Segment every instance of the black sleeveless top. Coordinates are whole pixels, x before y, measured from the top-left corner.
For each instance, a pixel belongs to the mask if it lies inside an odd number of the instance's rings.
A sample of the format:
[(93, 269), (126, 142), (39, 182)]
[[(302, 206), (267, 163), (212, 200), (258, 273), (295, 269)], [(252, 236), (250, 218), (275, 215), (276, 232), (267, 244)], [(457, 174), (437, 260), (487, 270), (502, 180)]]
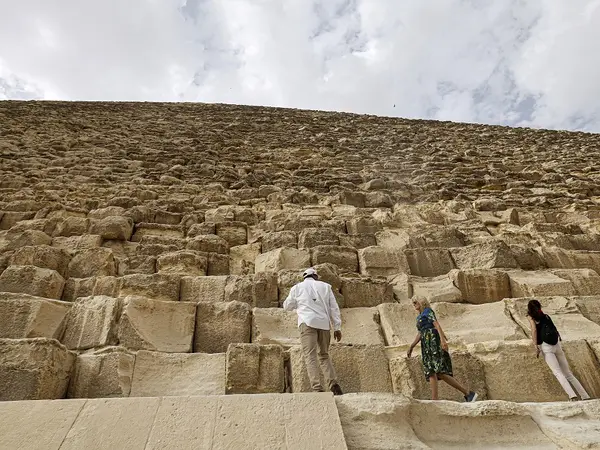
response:
[(536, 327), (537, 345), (541, 345), (543, 343), (541, 333), (541, 328), (542, 324), (548, 322), (553, 325), (554, 325), (551, 319), (548, 315), (544, 315), (544, 316), (540, 321), (534, 320)]

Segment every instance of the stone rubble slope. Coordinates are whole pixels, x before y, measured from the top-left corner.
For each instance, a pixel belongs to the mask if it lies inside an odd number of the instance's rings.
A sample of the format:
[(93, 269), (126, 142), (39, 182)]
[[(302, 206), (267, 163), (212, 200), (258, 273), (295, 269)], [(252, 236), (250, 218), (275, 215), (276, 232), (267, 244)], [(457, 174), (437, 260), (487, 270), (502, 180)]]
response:
[[(406, 349), (416, 333), (412, 295), (427, 297), (448, 335), (457, 378), (475, 388), (483, 400), (539, 403), (566, 400), (566, 396), (542, 359), (534, 358), (525, 311), (527, 300), (538, 298), (560, 329), (569, 363), (590, 394), (600, 397), (600, 164), (600, 136), (592, 134), (386, 118), (347, 114), (227, 105), (30, 102), (0, 102), (0, 400), (288, 393), (309, 391), (295, 317), (280, 307), (304, 268), (314, 265), (322, 279), (332, 285), (344, 322), (344, 340), (331, 346), (331, 355), (345, 393), (391, 393), (417, 399), (430, 398), (417, 355), (406, 359)], [(461, 401), (461, 396), (442, 386), (441, 398)]]

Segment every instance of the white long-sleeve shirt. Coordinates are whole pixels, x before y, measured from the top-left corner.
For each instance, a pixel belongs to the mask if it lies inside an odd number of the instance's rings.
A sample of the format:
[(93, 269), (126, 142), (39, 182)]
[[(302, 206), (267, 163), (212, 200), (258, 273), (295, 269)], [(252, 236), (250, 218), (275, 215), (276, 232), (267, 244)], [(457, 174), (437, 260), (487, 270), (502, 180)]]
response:
[(332, 286), (327, 283), (308, 277), (303, 281), (292, 287), (283, 305), (283, 309), (287, 311), (297, 310), (298, 318), (298, 327), (303, 323), (313, 328), (325, 330), (329, 330), (332, 322), (335, 331), (341, 330), (341, 318), (339, 308), (331, 287)]

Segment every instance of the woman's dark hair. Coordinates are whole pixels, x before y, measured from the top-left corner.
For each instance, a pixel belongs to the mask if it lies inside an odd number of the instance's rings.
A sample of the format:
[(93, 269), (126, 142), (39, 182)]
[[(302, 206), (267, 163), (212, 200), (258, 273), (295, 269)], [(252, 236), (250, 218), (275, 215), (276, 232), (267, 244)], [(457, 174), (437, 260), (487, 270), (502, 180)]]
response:
[(539, 301), (534, 299), (529, 301), (527, 306), (528, 314), (531, 317), (535, 320), (539, 321), (544, 318), (545, 315), (542, 310), (541, 305)]

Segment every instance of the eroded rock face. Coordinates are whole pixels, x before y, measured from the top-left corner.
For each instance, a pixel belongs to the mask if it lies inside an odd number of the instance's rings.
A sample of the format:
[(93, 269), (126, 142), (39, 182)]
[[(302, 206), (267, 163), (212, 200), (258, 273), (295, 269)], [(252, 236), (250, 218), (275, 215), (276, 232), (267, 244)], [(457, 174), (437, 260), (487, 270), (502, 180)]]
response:
[(276, 393), (282, 393), (284, 389), (284, 358), (282, 346), (276, 345), (249, 344), (232, 344), (228, 346), (226, 359), (226, 393), (231, 394)]

